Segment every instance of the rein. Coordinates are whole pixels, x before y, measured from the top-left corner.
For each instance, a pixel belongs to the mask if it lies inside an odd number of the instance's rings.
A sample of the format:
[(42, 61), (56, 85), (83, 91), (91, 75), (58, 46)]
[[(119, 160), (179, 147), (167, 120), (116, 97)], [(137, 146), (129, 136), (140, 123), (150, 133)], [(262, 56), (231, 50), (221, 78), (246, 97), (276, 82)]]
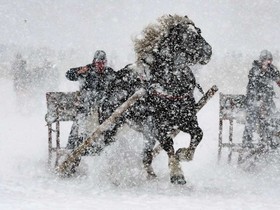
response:
[(196, 86), (202, 95), (204, 95), (204, 92), (201, 86), (199, 85), (201, 84), (196, 83)]

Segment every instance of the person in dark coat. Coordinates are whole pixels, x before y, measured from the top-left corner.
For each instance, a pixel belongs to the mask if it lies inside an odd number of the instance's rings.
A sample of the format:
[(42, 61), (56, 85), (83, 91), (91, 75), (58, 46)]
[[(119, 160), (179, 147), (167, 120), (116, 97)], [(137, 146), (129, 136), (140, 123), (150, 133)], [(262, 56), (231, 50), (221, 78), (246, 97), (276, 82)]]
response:
[(243, 135), (243, 147), (253, 148), (252, 140), (253, 142), (253, 132), (258, 131), (261, 139), (261, 143), (265, 143), (266, 144), (272, 141), (270, 132), (269, 127), (269, 118), (275, 110), (275, 104), (273, 100), (275, 93), (273, 87), (273, 81), (280, 87), (280, 74), (277, 68), (272, 64), (273, 58), (272, 54), (267, 50), (263, 50), (260, 54), (259, 60), (255, 60), (249, 73), (249, 81), (247, 86), (247, 90), (245, 102), (246, 110), (246, 120), (245, 129)]
[(106, 53), (102, 50), (97, 50), (94, 55), (92, 63), (85, 66), (78, 67), (72, 68), (66, 72), (66, 78), (72, 81), (80, 81), (80, 94), (81, 106), (78, 112), (78, 117), (77, 115), (76, 120), (73, 124), (68, 141), (67, 148), (72, 149), (79, 145), (89, 134), (88, 132), (93, 132), (87, 130), (85, 123), (91, 120), (89, 116), (95, 111), (99, 111), (101, 105), (104, 98), (104, 94), (107, 89), (109, 85), (115, 78), (115, 71), (111, 68), (107, 66), (107, 60)]

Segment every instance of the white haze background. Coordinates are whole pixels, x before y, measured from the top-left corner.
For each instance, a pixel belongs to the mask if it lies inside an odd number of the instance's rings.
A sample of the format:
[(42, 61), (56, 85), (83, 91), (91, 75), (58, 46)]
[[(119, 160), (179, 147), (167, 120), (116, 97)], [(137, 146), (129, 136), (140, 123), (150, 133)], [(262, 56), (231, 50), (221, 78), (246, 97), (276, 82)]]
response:
[[(154, 167), (159, 179), (152, 181), (147, 181), (141, 165), (141, 151), (143, 139), (140, 134), (126, 128), (119, 135), (119, 141), (107, 148), (101, 156), (84, 158), (78, 178), (60, 179), (47, 169), (47, 130), (44, 119), (46, 109), (44, 93), (29, 98), (25, 101), (18, 101), (14, 92), (10, 70), (15, 54), (20, 51), (26, 59), (29, 69), (39, 64), (43, 57), (53, 62), (60, 72), (60, 85), (56, 91), (76, 91), (79, 84), (65, 80), (64, 74), (70, 68), (90, 63), (95, 50), (104, 49), (108, 55), (110, 65), (117, 70), (134, 61), (132, 40), (147, 24), (155, 22), (157, 17), (168, 14), (188, 15), (202, 31), (203, 37), (213, 46), (213, 59), (208, 65), (194, 68), (195, 74), (202, 87), (206, 90), (214, 84), (218, 86), (220, 91), (226, 93), (245, 93), (248, 71), (253, 60), (258, 58), (259, 52), (263, 49), (270, 49), (274, 54), (274, 62), (279, 68), (280, 0), (245, 0), (241, 1), (227, 0), (163, 0), (143, 1), (131, 0), (106, 1), (42, 0), (0, 0), (0, 94), (1, 98), (0, 109), (0, 158), (1, 162), (0, 173), (0, 210), (19, 209), (27, 210), (50, 209), (213, 209), (276, 209), (280, 209), (280, 171), (279, 160), (262, 166), (256, 173), (248, 173), (237, 167), (235, 163), (228, 165), (224, 156), (221, 165), (217, 165), (218, 123), (218, 93), (198, 114), (200, 124), (204, 132), (204, 138), (197, 150), (194, 161), (182, 164), (188, 182), (187, 186), (174, 186), (169, 183), (169, 177), (166, 154), (162, 153), (154, 160)], [(175, 142), (175, 147), (184, 146), (190, 141), (187, 134), (180, 133)], [(62, 140), (64, 145), (70, 128), (70, 123), (63, 123)], [(240, 125), (235, 133), (235, 139), (240, 139), (243, 133)], [(278, 88), (275, 93), (280, 97)], [(278, 97), (276, 103), (280, 105)]]

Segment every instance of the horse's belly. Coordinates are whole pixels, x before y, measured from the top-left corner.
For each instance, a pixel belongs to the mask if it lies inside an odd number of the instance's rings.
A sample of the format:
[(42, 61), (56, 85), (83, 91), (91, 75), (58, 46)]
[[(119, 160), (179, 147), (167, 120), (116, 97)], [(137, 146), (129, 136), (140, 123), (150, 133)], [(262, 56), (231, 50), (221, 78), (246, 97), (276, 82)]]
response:
[(185, 120), (195, 115), (195, 104), (191, 101), (180, 100), (176, 101), (171, 101), (173, 102), (168, 101), (168, 103), (164, 103), (164, 100), (162, 103), (158, 103), (154, 108), (155, 110), (155, 114), (159, 121), (164, 122), (168, 122), (168, 124), (174, 124), (181, 123)]

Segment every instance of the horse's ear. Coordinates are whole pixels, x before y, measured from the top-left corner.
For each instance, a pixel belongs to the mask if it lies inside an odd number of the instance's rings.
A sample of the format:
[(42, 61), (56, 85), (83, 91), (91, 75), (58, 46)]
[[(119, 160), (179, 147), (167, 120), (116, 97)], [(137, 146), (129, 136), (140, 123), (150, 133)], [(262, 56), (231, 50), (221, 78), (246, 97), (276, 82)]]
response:
[(189, 19), (187, 15), (183, 16), (188, 19)]

